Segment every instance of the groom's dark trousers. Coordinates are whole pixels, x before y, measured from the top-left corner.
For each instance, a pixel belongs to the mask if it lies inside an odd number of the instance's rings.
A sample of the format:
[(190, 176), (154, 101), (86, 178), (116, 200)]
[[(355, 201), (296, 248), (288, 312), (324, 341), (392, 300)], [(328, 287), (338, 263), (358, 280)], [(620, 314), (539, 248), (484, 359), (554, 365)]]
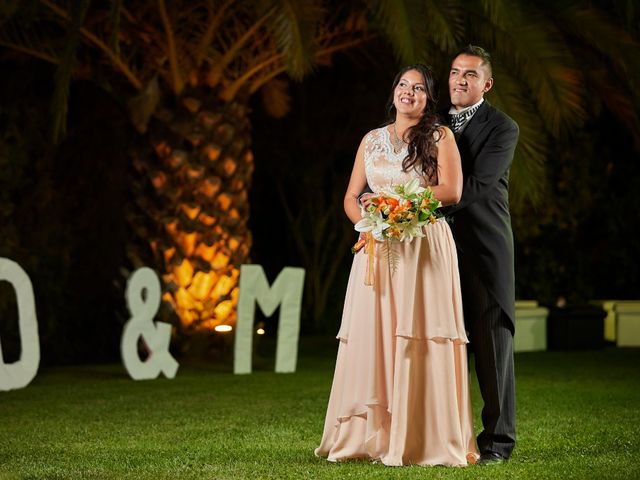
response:
[(509, 173), (519, 133), (517, 123), (485, 100), (467, 123), (456, 134), (456, 141), (460, 152), (463, 175), (463, 189), (460, 202), (443, 210), (452, 220), (451, 227), (457, 247), (465, 322), (484, 405), (482, 412), (483, 430), (477, 438), (480, 453), (495, 452), (508, 459), (515, 445), (515, 396), (513, 350), (513, 339), (515, 320), (515, 283), (513, 238), (509, 209)]
[(470, 348), (473, 353), (475, 369), (483, 400), (482, 421), (484, 429), (477, 438), (478, 447), (481, 452), (492, 451), (508, 458), (515, 444), (515, 386), (513, 352), (513, 324), (487, 289), (486, 284), (478, 275), (473, 264), (464, 254), (459, 254), (459, 265), (465, 322), (469, 334)]

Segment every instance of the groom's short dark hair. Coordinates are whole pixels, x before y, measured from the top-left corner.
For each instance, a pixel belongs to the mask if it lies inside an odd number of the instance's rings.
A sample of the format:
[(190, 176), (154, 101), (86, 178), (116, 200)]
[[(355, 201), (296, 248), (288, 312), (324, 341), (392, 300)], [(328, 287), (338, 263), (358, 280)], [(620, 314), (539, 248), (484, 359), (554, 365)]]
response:
[(466, 55), (478, 57), (482, 59), (482, 65), (486, 67), (490, 77), (492, 76), (492, 70), (491, 55), (486, 50), (479, 46), (468, 44), (459, 51), (454, 57), (455, 58), (462, 54)]

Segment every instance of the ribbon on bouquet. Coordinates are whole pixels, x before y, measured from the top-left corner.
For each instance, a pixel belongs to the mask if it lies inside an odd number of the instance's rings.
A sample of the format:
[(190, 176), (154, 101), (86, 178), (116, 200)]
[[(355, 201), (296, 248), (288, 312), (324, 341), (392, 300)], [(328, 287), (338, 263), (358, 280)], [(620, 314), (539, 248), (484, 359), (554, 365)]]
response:
[(375, 257), (375, 246), (376, 242), (372, 234), (367, 232), (363, 234), (364, 239), (361, 237), (351, 250), (354, 254), (364, 248), (364, 252), (367, 256), (367, 264), (364, 283), (368, 286), (373, 286), (375, 283), (375, 273), (374, 269)]
[(365, 252), (367, 255), (367, 265), (364, 284), (368, 286), (373, 286), (375, 283), (375, 273), (374, 269), (375, 253), (375, 239), (371, 233), (366, 233), (365, 244)]

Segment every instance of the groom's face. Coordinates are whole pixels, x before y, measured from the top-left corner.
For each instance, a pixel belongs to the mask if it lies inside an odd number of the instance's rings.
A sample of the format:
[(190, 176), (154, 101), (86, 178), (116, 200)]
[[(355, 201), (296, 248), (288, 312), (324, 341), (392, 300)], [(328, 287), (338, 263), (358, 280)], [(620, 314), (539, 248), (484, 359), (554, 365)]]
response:
[(487, 67), (483, 65), (483, 58), (465, 54), (461, 54), (454, 59), (451, 66), (449, 77), (449, 90), (451, 102), (454, 107), (459, 110), (475, 104), (482, 98), (485, 92), (489, 91), (492, 86), (493, 81)]

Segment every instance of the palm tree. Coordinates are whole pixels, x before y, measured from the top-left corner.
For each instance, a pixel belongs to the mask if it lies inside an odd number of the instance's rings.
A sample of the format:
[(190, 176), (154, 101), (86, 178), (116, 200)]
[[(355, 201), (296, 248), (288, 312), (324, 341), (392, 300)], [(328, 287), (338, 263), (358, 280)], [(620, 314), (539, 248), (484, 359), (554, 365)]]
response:
[[(239, 265), (247, 261), (252, 242), (247, 226), (249, 209), (247, 195), (253, 167), (248, 102), (259, 91), (266, 95), (275, 114), (286, 112), (286, 91), (283, 75), (299, 80), (317, 64), (327, 63), (333, 53), (356, 47), (375, 35), (387, 38), (401, 62), (425, 61), (445, 72), (451, 56), (462, 42), (479, 43), (494, 53), (496, 85), (490, 99), (516, 119), (522, 131), (512, 171), (512, 204), (518, 212), (541, 198), (544, 191), (544, 165), (552, 140), (581, 125), (594, 103), (610, 109), (632, 128), (638, 125), (636, 110), (638, 76), (636, 32), (580, 1), (521, 2), (513, 0), (438, 1), (370, 0), (347, 2), (312, 0), (142, 0), (128, 3), (117, 0), (89, 6), (89, 1), (35, 0), (19, 7), (15, 1), (0, 11), (0, 45), (58, 64), (55, 100), (64, 106), (71, 73), (103, 79), (117, 94), (125, 97), (141, 140), (132, 154), (137, 180), (134, 187), (137, 206), (129, 219), (138, 236), (147, 242), (164, 277), (165, 299), (178, 315), (183, 333), (234, 322)], [(64, 131), (64, 108), (58, 108), (53, 132), (57, 135)], [(134, 264), (143, 263), (135, 250), (130, 251)]]
[[(339, 8), (326, 9), (321, 1), (267, 0), (246, 1), (224, 0), (149, 0), (126, 4), (121, 0), (90, 6), (89, 0), (76, 1), (40, 0), (20, 7), (12, 3), (1, 13), (0, 45), (57, 64), (55, 102), (58, 106), (53, 138), (59, 139), (64, 130), (65, 106), (71, 74), (88, 76), (109, 82), (116, 95), (125, 95), (133, 124), (142, 138), (132, 153), (132, 163), (137, 173), (134, 184), (136, 204), (128, 218), (136, 234), (147, 242), (164, 279), (164, 298), (178, 315), (182, 334), (234, 323), (239, 267), (248, 260), (252, 238), (247, 226), (249, 211), (247, 196), (253, 168), (248, 103), (250, 96), (262, 89), (268, 93), (273, 111), (286, 108), (286, 93), (278, 76), (285, 74), (298, 80), (318, 62), (326, 62), (334, 52), (355, 46), (367, 39), (363, 14)], [(134, 265), (145, 263), (137, 249), (128, 251)]]

